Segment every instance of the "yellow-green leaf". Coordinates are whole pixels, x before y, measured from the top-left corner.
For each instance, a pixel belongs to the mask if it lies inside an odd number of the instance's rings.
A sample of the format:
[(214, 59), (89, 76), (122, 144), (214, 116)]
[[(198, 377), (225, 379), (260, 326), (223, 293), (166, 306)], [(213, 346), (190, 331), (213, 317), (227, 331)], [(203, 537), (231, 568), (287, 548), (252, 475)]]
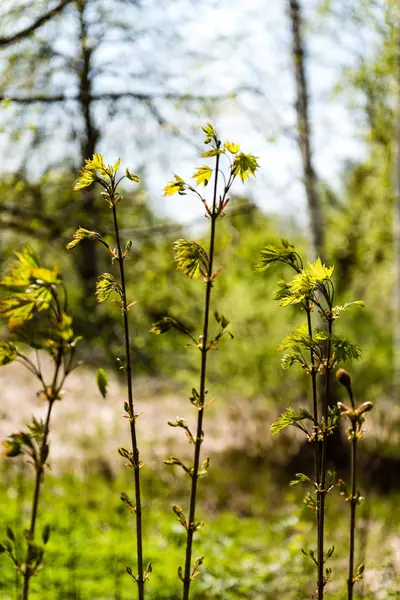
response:
[(201, 157), (206, 157), (204, 158), (212, 157), (223, 154), (225, 152), (222, 150), (216, 149), (212, 149), (214, 150), (207, 151), (201, 154)]
[(255, 171), (259, 166), (257, 159), (258, 158), (251, 154), (238, 153), (240, 154), (236, 154), (234, 161), (232, 165), (232, 173), (235, 177), (239, 175), (243, 183), (247, 179), (252, 175), (255, 175)]
[(207, 137), (214, 138), (214, 140), (217, 136), (216, 137), (216, 132), (213, 127), (210, 123), (205, 124), (207, 125), (202, 126), (202, 129), (204, 133), (205, 133)]
[(2, 366), (11, 363), (17, 357), (17, 353), (16, 348), (13, 343), (5, 341), (0, 341), (0, 366)]
[(174, 175), (174, 181), (171, 181), (165, 186), (164, 191), (164, 195), (166, 196), (170, 196), (176, 194), (174, 193), (179, 193), (183, 196), (185, 194), (186, 184), (184, 180), (179, 176), (175, 174)]
[(204, 165), (204, 166), (198, 168), (192, 177), (196, 180), (196, 185), (204, 184), (205, 187), (208, 183), (212, 175), (212, 169), (208, 166)]
[(323, 281), (331, 278), (335, 267), (326, 267), (322, 262), (320, 258), (318, 258), (314, 263), (310, 263), (307, 265), (305, 270), (310, 277), (314, 281)]
[(77, 180), (74, 187), (74, 192), (85, 188), (89, 186), (96, 181), (98, 172), (100, 175), (109, 177), (109, 170), (105, 167), (103, 156), (99, 153), (95, 153), (92, 159), (86, 159), (85, 164), (79, 172)]
[(136, 183), (140, 183), (140, 179), (137, 175), (131, 174), (128, 168), (126, 168), (126, 176), (129, 180), (134, 182)]
[(200, 275), (207, 277), (209, 265), (209, 261), (207, 253), (202, 246), (195, 242), (182, 239), (176, 241), (174, 244), (174, 256), (178, 269), (184, 272), (187, 277), (191, 279), (200, 277)]
[(68, 243), (66, 247), (68, 250), (73, 248), (79, 244), (83, 239), (91, 239), (101, 241), (103, 236), (97, 232), (88, 230), (84, 228), (79, 227), (73, 235), (72, 241)]
[(99, 368), (96, 373), (96, 380), (98, 388), (103, 398), (105, 399), (107, 395), (109, 383), (107, 374), (106, 373), (102, 368)]
[(230, 153), (235, 154), (239, 151), (240, 147), (240, 145), (232, 142), (226, 141), (224, 145), (224, 149), (228, 150)]
[(118, 293), (122, 300), (123, 295), (121, 285), (118, 283), (113, 275), (109, 273), (102, 273), (98, 278), (96, 285), (96, 295), (98, 302), (102, 303), (108, 299), (112, 292)]

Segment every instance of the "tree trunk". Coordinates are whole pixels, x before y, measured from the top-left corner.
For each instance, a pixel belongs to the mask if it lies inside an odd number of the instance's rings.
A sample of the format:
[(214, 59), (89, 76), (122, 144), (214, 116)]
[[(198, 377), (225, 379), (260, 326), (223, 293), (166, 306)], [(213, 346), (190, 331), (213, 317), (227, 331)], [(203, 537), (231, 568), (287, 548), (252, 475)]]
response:
[[(81, 146), (80, 167), (84, 164), (85, 160), (92, 157), (95, 152), (99, 137), (99, 133), (93, 121), (92, 108), (92, 100), (91, 63), (93, 50), (88, 44), (88, 33), (85, 12), (87, 4), (85, 0), (78, 3), (80, 28), (81, 58), (81, 67), (79, 73), (79, 104), (84, 126), (84, 131), (80, 146)], [(84, 240), (77, 249), (77, 266), (84, 292), (84, 307), (92, 310), (96, 278), (98, 273), (97, 260), (97, 246), (90, 240)], [(94, 194), (92, 189), (87, 189), (82, 192), (84, 196), (83, 211), (87, 229), (95, 229), (95, 223)]]
[(393, 345), (393, 396), (397, 402), (400, 398), (400, 24), (398, 21), (395, 30), (396, 56), (397, 74), (397, 104), (396, 108), (397, 115), (393, 153), (394, 159), (394, 212), (393, 216), (394, 234), (394, 287), (393, 296), (394, 322)]
[(292, 55), (296, 86), (296, 103), (297, 123), (298, 141), (301, 153), (303, 169), (303, 175), (308, 207), (313, 252), (314, 256), (324, 257), (324, 234), (321, 211), (320, 199), (317, 190), (317, 179), (312, 159), (310, 122), (309, 124), (309, 106), (308, 91), (305, 70), (305, 57), (304, 42), (302, 36), (302, 21), (300, 0), (289, 0), (289, 9), (292, 28)]

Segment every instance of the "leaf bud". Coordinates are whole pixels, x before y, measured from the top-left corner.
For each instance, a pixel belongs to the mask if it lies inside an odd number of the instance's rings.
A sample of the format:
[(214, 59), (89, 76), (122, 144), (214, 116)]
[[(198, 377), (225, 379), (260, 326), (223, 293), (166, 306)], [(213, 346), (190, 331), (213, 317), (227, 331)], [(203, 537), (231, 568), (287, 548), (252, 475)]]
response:
[(359, 416), (366, 412), (369, 412), (373, 407), (373, 403), (369, 401), (361, 404), (358, 408), (356, 412), (357, 415)]
[(336, 372), (336, 378), (347, 390), (351, 389), (351, 376), (345, 369), (341, 368)]

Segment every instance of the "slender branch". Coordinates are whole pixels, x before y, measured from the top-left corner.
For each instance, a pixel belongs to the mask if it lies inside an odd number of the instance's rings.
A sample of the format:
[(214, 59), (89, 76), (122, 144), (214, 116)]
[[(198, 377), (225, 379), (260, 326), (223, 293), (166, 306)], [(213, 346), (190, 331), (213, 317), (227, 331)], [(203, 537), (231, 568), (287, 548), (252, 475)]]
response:
[(140, 462), (136, 431), (136, 420), (137, 416), (135, 413), (133, 395), (131, 358), (129, 338), (128, 306), (126, 292), (126, 286), (124, 270), (124, 261), (120, 239), (119, 232), (116, 207), (114, 202), (112, 207), (117, 246), (122, 292), (123, 313), (125, 345), (126, 361), (126, 375), (128, 394), (128, 401), (130, 413), (130, 429), (132, 448), (134, 460), (135, 503), (137, 556), (138, 577), (137, 575), (138, 595), (139, 600), (144, 600), (144, 579), (143, 556), (142, 529), (142, 512), (141, 499), (140, 476)]
[[(318, 408), (317, 385), (317, 374), (315, 362), (315, 352), (311, 347), (310, 349), (311, 370), (312, 388), (313, 412), (314, 422), (318, 425)], [(320, 483), (320, 448), (318, 438), (318, 430), (316, 430), (316, 438), (314, 441), (314, 451), (315, 481), (317, 485)], [(313, 338), (311, 315), (311, 309), (309, 301), (307, 300), (306, 308), (308, 331), (311, 341)]]
[(355, 534), (356, 512), (358, 501), (356, 486), (357, 480), (356, 464), (357, 452), (357, 423), (354, 419), (352, 422), (351, 435), (351, 498), (349, 499), (350, 507), (350, 532), (349, 539), (350, 543), (349, 552), (349, 569), (347, 585), (348, 583), (348, 600), (353, 600), (354, 578), (354, 564), (355, 542)]
[(193, 536), (195, 531), (195, 517), (196, 507), (197, 485), (199, 474), (199, 470), (201, 447), (203, 436), (203, 426), (207, 364), (208, 348), (207, 349), (210, 307), (211, 291), (213, 284), (212, 280), (214, 252), (217, 212), (217, 198), (219, 163), (220, 155), (217, 154), (214, 184), (213, 202), (211, 216), (211, 223), (209, 247), (209, 262), (208, 266), (205, 299), (203, 331), (201, 354), (200, 387), (199, 393), (201, 406), (198, 411), (198, 418), (196, 438), (195, 442), (194, 461), (191, 484), (190, 504), (186, 546), (185, 565), (183, 585), (183, 600), (189, 600), (190, 586), (192, 580), (191, 571), (191, 567)]
[(73, 0), (61, 0), (61, 2), (55, 7), (40, 17), (36, 20), (29, 26), (10, 36), (6, 37), (0, 37), (0, 48), (4, 48), (17, 42), (28, 37), (48, 21), (59, 14), (68, 4), (72, 3)]
[(50, 391), (51, 396), (49, 396), (44, 385), (44, 392), (47, 396), (48, 400), (48, 408), (45, 423), (44, 431), (40, 446), (39, 457), (39, 461), (35, 463), (36, 474), (31, 516), (31, 520), (26, 558), (21, 600), (28, 600), (29, 594), (29, 586), (33, 571), (31, 566), (32, 554), (32, 545), (34, 541), (36, 523), (39, 503), (41, 484), (43, 480), (44, 465), (46, 461), (48, 452), (48, 446), (47, 441), (49, 433), (51, 413), (55, 401), (58, 395), (57, 383), (59, 371), (62, 363), (63, 355), (63, 348), (59, 348), (57, 354), (53, 379)]
[(327, 438), (328, 434), (327, 430), (330, 387), (332, 332), (333, 321), (330, 316), (328, 319), (328, 333), (329, 335), (327, 347), (326, 369), (325, 384), (325, 393), (323, 409), (322, 451), (322, 455), (320, 477), (320, 487), (318, 491), (320, 498), (319, 504), (318, 537), (318, 580), (317, 584), (318, 594), (318, 600), (323, 600), (325, 583), (324, 576), (324, 548), (325, 516), (326, 483), (327, 461)]
[[(140, 92), (128, 91), (116, 92), (92, 93), (88, 94), (86, 98), (87, 102), (95, 101), (116, 100), (127, 98), (131, 98), (142, 102), (147, 103), (157, 100), (164, 100), (194, 102), (220, 101), (232, 96), (232, 92), (230, 93), (218, 95), (199, 95), (187, 94), (156, 92), (145, 94)], [(51, 95), (40, 94), (32, 96), (17, 96), (4, 94), (0, 96), (0, 101), (6, 100), (20, 104), (32, 104), (37, 103), (48, 104), (52, 104), (75, 101), (76, 102), (81, 102), (81, 97), (77, 95), (70, 96), (65, 94)]]

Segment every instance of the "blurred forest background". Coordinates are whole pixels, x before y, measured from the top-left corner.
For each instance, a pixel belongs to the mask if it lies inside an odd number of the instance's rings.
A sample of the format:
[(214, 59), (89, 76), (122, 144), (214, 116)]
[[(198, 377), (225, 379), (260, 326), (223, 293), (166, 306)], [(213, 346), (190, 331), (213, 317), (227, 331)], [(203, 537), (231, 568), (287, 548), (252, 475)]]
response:
[[(59, 516), (59, 527), (71, 537), (66, 556), (53, 550), (57, 568), (45, 568), (36, 589), (39, 598), (124, 598), (124, 576), (107, 575), (108, 595), (95, 595), (89, 543), (81, 548), (80, 525), (88, 506), (76, 500), (76, 487), (89, 480), (94, 490), (102, 477), (112, 489), (121, 475), (114, 452), (122, 440), (110, 437), (108, 427), (117, 428), (122, 405), (115, 359), (122, 353), (120, 314), (112, 305), (97, 305), (93, 294), (97, 273), (110, 270), (108, 258), (96, 245), (83, 243), (71, 254), (64, 249), (78, 225), (111, 235), (109, 209), (96, 190), (72, 192), (77, 169), (97, 151), (110, 163), (118, 158), (142, 179), (140, 188), (127, 188), (121, 208), (122, 237), (133, 240), (132, 260), (128, 263), (129, 292), (138, 302), (131, 315), (135, 330), (132, 339), (137, 404), (144, 413), (144, 442), (151, 467), (163, 471), (156, 479), (146, 474), (160, 504), (180, 487), (162, 465), (165, 448), (178, 443), (167, 430), (161, 448), (155, 437), (168, 420), (191, 409), (184, 400), (197, 378), (197, 356), (184, 347), (179, 336), (152, 337), (150, 327), (163, 314), (180, 319), (191, 329), (201, 322), (202, 289), (175, 272), (172, 257), (173, 240), (204, 235), (203, 207), (193, 197), (164, 198), (161, 191), (172, 171), (187, 177), (197, 165), (202, 138), (199, 125), (211, 120), (223, 139), (232, 140), (259, 157), (261, 168), (255, 185), (235, 189), (235, 196), (221, 225), (217, 261), (224, 271), (215, 288), (215, 306), (232, 320), (233, 341), (223, 345), (210, 364), (209, 389), (219, 402), (209, 414), (214, 466), (203, 486), (213, 490), (204, 501), (215, 523), (216, 537), (207, 552), (220, 552), (199, 584), (198, 598), (278, 598), (300, 598), (296, 582), (308, 574), (299, 549), (307, 534), (307, 519), (285, 487), (303, 452), (293, 434), (271, 441), (268, 425), (285, 406), (303, 404), (309, 381), (299, 372), (282, 373), (277, 345), (295, 323), (295, 312), (279, 310), (272, 296), (282, 272), (255, 273), (254, 267), (262, 246), (286, 237), (309, 258), (320, 255), (327, 264), (334, 264), (338, 302), (364, 300), (366, 308), (348, 315), (343, 323), (348, 337), (363, 348), (363, 360), (351, 366), (357, 398), (376, 403), (364, 441), (372, 502), (363, 512), (364, 554), (369, 543), (376, 564), (359, 598), (399, 598), (400, 539), (389, 535), (400, 486), (400, 152), (400, 5), (398, 0), (281, 0), (272, 2), (235, 0), (173, 0), (2, 0), (0, 4), (0, 269), (4, 269), (15, 251), (27, 242), (37, 249), (46, 265), (59, 264), (67, 283), (76, 332), (84, 337), (80, 354), (89, 366), (105, 366), (113, 373), (113, 418), (98, 398), (86, 370), (67, 393), (73, 409), (59, 407), (68, 420), (55, 426), (54, 438), (64, 440), (55, 452), (55, 474), (64, 481), (64, 491), (50, 492), (68, 506), (66, 523)], [(1, 432), (6, 438), (12, 425), (39, 408), (30, 382), (13, 367), (2, 370)], [(20, 519), (25, 494), (24, 467), (3, 466), (4, 518)], [(338, 470), (346, 468), (347, 442), (343, 432), (330, 451)], [(276, 508), (275, 523), (256, 544), (257, 518)], [(124, 549), (103, 522), (103, 544), (114, 547), (112, 556), (124, 556)], [(163, 515), (157, 536), (180, 537), (172, 527), (173, 517)], [(265, 564), (253, 555), (269, 551), (279, 538), (284, 548)], [(153, 594), (159, 600), (176, 597), (162, 591), (169, 582), (154, 583)], [(251, 573), (263, 584), (255, 588), (244, 573), (246, 559)], [(6, 599), (13, 573), (10, 566), (0, 597)], [(237, 524), (227, 509), (243, 517), (242, 529)], [(235, 536), (243, 551), (239, 558), (232, 546)], [(278, 589), (272, 585), (285, 572), (288, 576)], [(117, 491), (105, 501), (118, 505)], [(88, 415), (99, 419), (90, 430)], [(104, 564), (113, 559), (104, 549)]]

